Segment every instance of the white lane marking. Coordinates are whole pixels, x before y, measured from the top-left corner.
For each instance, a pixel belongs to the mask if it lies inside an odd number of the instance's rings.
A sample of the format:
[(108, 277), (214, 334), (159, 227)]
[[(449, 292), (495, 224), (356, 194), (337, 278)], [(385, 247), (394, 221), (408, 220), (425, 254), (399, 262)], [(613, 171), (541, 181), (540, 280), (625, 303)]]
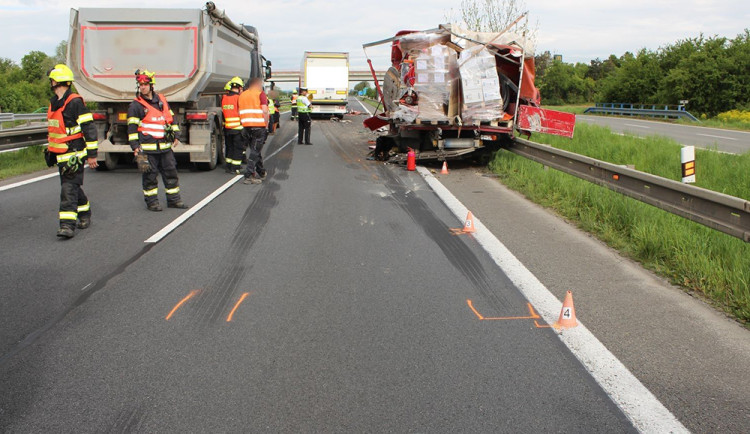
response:
[(58, 172), (53, 172), (55, 173), (51, 173), (22, 181), (21, 181), (3, 186), (0, 186), (0, 191), (5, 191), (14, 188), (29, 184), (47, 179), (58, 176)]
[[(674, 127), (675, 128), (697, 129), (710, 130), (722, 132), (730, 132), (734, 134), (750, 134), (750, 131), (745, 131), (714, 127), (708, 127), (696, 125), (675, 124), (666, 122), (640, 119), (639, 122), (656, 124), (668, 128)], [(576, 115), (576, 119), (586, 120), (590, 120), (594, 119), (603, 121), (608, 120), (612, 120), (623, 119), (621, 118), (613, 118), (604, 116), (590, 115)]]
[(650, 129), (652, 127), (645, 126), (634, 124), (625, 123), (624, 125), (633, 127), (646, 129)]
[[(221, 194), (243, 178), (243, 175), (237, 175), (218, 188), (192, 207), (179, 216), (166, 226), (143, 242), (147, 243), (157, 243), (199, 211)], [(295, 140), (298, 134), (295, 134), (292, 138), (278, 149), (264, 159), (267, 161)]]
[(373, 114), (365, 105), (360, 99), (356, 98), (355, 98), (366, 112), (368, 113), (368, 115), (372, 116)]
[(713, 138), (722, 139), (727, 140), (736, 141), (739, 139), (729, 137), (714, 135), (697, 133), (696, 135), (701, 136)]
[[(639, 431), (644, 433), (689, 432), (677, 419), (579, 320), (577, 327), (563, 331), (558, 336)], [(474, 237), (521, 292), (543, 317), (548, 324), (553, 324), (558, 318), (562, 304), (481, 222), (475, 215), (474, 222), (476, 231)], [(447, 188), (424, 167), (418, 166), (418, 171), (436, 194), (460, 221), (464, 220), (468, 210)]]

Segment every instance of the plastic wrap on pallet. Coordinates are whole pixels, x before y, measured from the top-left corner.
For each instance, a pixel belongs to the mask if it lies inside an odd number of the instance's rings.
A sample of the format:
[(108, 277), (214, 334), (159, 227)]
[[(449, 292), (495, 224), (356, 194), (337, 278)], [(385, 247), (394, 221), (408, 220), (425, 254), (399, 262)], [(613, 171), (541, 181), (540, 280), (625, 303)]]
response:
[(404, 52), (408, 52), (427, 49), (432, 46), (440, 44), (444, 44), (450, 40), (450, 35), (443, 33), (430, 33), (416, 32), (401, 37), (400, 42), (400, 49)]
[(461, 76), (463, 97), (462, 118), (464, 122), (483, 121), (491, 121), (503, 117), (503, 101), (500, 92), (500, 84), (496, 66), (495, 56), (482, 46), (478, 45), (462, 51), (458, 62)]
[(408, 123), (412, 123), (416, 120), (418, 116), (418, 112), (417, 108), (406, 105), (399, 104), (398, 109), (391, 113), (390, 117), (391, 119), (403, 121)]
[(453, 89), (457, 85), (458, 67), (456, 52), (452, 49), (443, 45), (435, 45), (419, 51), (414, 59), (415, 69), (415, 78), (414, 89), (418, 96), (419, 119), (435, 121), (444, 121), (449, 119), (448, 107)]

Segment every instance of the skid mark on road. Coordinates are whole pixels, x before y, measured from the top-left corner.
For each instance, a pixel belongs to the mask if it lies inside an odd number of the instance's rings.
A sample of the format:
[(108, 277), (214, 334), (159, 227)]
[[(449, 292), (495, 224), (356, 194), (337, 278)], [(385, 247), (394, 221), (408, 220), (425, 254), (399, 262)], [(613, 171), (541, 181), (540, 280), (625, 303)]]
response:
[(142, 424), (145, 417), (145, 412), (140, 408), (133, 409), (128, 409), (121, 411), (117, 418), (111, 427), (104, 432), (111, 434), (131, 433), (136, 432), (141, 432)]
[(252, 264), (246, 264), (250, 251), (270, 220), (272, 211), (278, 203), (276, 193), (282, 188), (276, 179), (285, 179), (292, 160), (293, 147), (287, 147), (277, 154), (272, 164), (267, 165), (268, 175), (267, 181), (260, 185), (260, 189), (246, 209), (232, 236), (229, 247), (212, 268), (217, 272), (196, 298), (196, 302), (180, 316), (188, 316), (188, 321), (197, 326), (202, 326), (227, 322), (232, 312), (239, 306), (237, 299), (244, 300), (247, 296), (242, 297), (246, 289), (241, 287), (242, 279), (252, 271)]
[(413, 191), (406, 186), (400, 178), (384, 165), (377, 165), (381, 180), (385, 180), (385, 185), (391, 192), (391, 199), (408, 214), (416, 225), (422, 228), (426, 235), (436, 243), (446, 257), (473, 285), (481, 295), (490, 305), (494, 311), (507, 312), (514, 308), (512, 303), (506, 296), (505, 291), (499, 291), (496, 284), (492, 283), (478, 258), (470, 247), (459, 237), (453, 236), (448, 226), (436, 216), (424, 201), (415, 195)]

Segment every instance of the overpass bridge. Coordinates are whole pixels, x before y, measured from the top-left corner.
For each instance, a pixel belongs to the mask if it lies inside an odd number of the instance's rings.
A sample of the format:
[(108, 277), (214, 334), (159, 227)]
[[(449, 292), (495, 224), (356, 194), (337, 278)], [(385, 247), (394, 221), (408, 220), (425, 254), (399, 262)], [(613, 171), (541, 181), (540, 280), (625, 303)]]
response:
[[(277, 83), (295, 83), (299, 82), (300, 74), (299, 70), (281, 70), (277, 71), (273, 71), (271, 79), (268, 81), (273, 81)], [(349, 81), (355, 83), (363, 81), (373, 81), (372, 75), (370, 70), (349, 70)], [(378, 80), (382, 80), (386, 71), (375, 71)]]

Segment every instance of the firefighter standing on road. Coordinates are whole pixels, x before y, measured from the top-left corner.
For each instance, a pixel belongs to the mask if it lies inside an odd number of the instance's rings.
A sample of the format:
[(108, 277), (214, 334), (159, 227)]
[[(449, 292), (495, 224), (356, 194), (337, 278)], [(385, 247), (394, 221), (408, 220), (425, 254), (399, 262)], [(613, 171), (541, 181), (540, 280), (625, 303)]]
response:
[(293, 90), (291, 97), (291, 120), (296, 120), (298, 115), (297, 110), (297, 102), (298, 94), (297, 90)]
[(298, 123), (298, 144), (303, 144), (303, 138), (304, 140), (304, 144), (309, 145), (313, 145), (310, 141), (311, 127), (311, 118), (310, 114), (312, 110), (312, 106), (307, 96), (307, 88), (300, 88), (300, 95), (297, 99)]
[(240, 174), (244, 151), (244, 141), (242, 137), (243, 128), (240, 119), (238, 99), (240, 94), (243, 90), (244, 82), (238, 77), (233, 77), (225, 86), (227, 93), (222, 98), (222, 108), (224, 120), (224, 127), (226, 151), (225, 158), (227, 166), (226, 169), (227, 173), (231, 173)]
[(98, 167), (96, 159), (98, 146), (97, 134), (92, 115), (85, 105), (82, 97), (71, 92), (71, 86), (74, 79), (72, 71), (65, 64), (58, 64), (48, 72), (50, 86), (55, 95), (51, 98), (47, 114), (48, 124), (48, 146), (44, 156), (49, 167), (57, 165), (59, 170), (61, 186), (59, 213), (59, 228), (56, 236), (68, 239), (74, 237), (76, 227), (84, 229), (91, 225), (91, 214), (90, 203), (82, 188), (84, 176), (84, 161), (92, 168)]
[(262, 79), (257, 77), (251, 79), (246, 90), (240, 95), (238, 103), (241, 122), (244, 129), (243, 134), (248, 143), (247, 153), (247, 165), (243, 184), (260, 184), (267, 174), (263, 167), (262, 148), (268, 134), (267, 128), (269, 120), (268, 98), (263, 91)]
[(157, 173), (161, 174), (165, 187), (168, 207), (184, 209), (188, 208), (181, 199), (176, 162), (172, 148), (178, 145), (179, 126), (173, 123), (173, 113), (163, 95), (154, 93), (155, 76), (153, 72), (137, 70), (135, 76), (138, 87), (135, 100), (131, 103), (128, 109), (128, 139), (136, 157), (143, 152), (148, 158), (148, 165), (141, 169), (143, 173), (142, 178), (143, 192), (148, 211), (162, 211), (158, 198), (158, 186)]

